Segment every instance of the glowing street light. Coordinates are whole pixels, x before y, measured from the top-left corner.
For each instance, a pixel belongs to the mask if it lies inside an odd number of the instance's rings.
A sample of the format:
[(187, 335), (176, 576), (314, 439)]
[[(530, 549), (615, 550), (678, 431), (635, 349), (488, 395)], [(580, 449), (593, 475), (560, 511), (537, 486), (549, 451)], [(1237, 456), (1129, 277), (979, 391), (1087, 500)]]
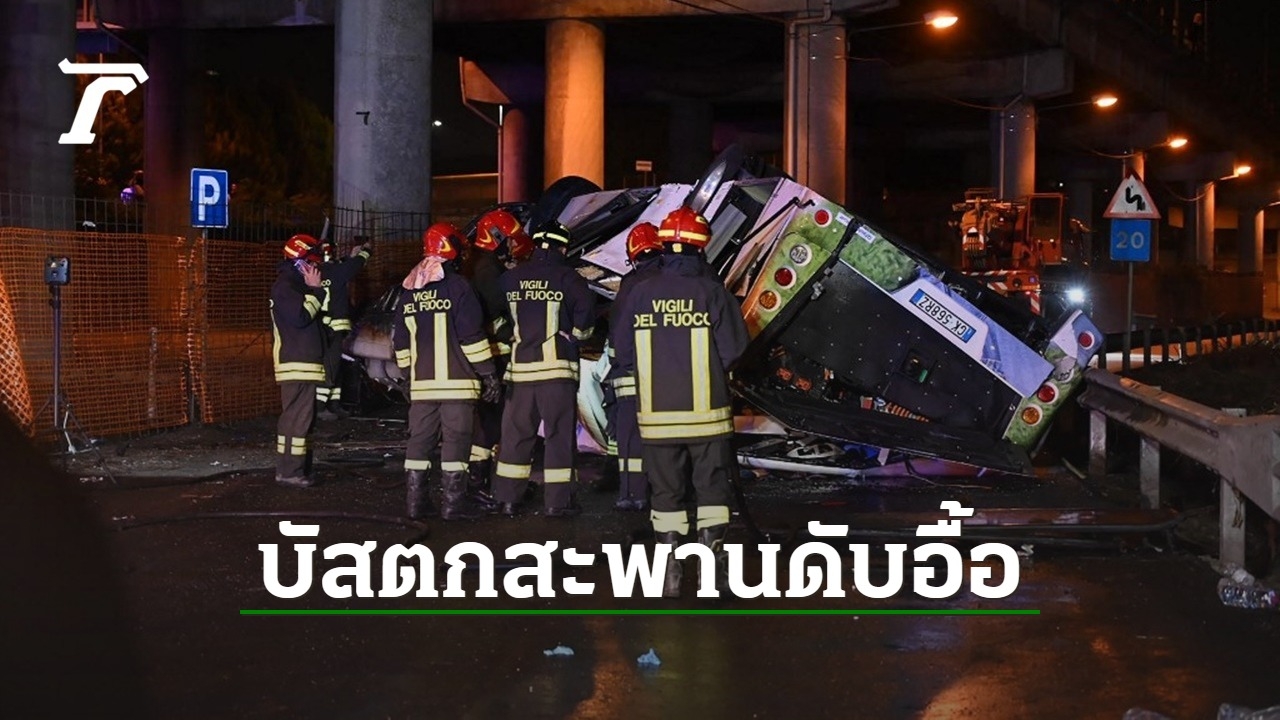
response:
[(1185, 136), (1173, 136), (1166, 141), (1164, 145), (1172, 149), (1181, 149), (1187, 145), (1189, 141)]
[(1103, 93), (1094, 96), (1091, 100), (1092, 104), (1100, 108), (1108, 108), (1112, 107), (1118, 103), (1118, 97), (1109, 93)]
[(946, 10), (938, 10), (929, 12), (924, 15), (924, 23), (937, 30), (941, 30), (949, 28), (955, 25), (959, 20), (958, 16), (951, 12)]
[(945, 10), (936, 10), (924, 14), (921, 20), (877, 26), (852, 28), (847, 31), (848, 35), (922, 25), (927, 25), (936, 30), (944, 30), (952, 27), (958, 23), (959, 17), (953, 12)]

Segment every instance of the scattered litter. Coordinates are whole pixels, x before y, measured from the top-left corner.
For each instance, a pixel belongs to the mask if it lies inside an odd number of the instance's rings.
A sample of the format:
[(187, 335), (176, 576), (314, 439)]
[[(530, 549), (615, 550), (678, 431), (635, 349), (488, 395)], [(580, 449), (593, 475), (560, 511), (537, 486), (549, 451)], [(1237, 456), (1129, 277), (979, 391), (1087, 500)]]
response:
[(129, 515), (124, 515), (120, 516), (112, 516), (112, 521), (119, 522), (132, 521), (136, 519), (135, 516)]
[(1020, 565), (1029, 565), (1033, 562), (1034, 546), (1035, 545), (1028, 543), (1020, 545), (1020, 550), (1015, 551), (1019, 558)]
[(1280, 705), (1273, 706), (1268, 708), (1256, 710), (1247, 707), (1225, 703), (1219, 706), (1217, 720), (1280, 720)]
[(210, 463), (211, 466), (220, 466), (223, 464), (219, 461), (215, 460)]
[(637, 659), (638, 664), (643, 667), (657, 667), (661, 665), (661, 661), (652, 647), (648, 652)]
[(544, 650), (544, 656), (574, 656), (574, 651), (569, 647), (562, 645), (558, 645), (554, 648), (549, 650)]
[(83, 476), (78, 479), (81, 484), (97, 483), (102, 482), (106, 479), (102, 476)]
[(1157, 712), (1135, 707), (1130, 709), (1123, 715), (1122, 720), (1173, 720), (1167, 716)]

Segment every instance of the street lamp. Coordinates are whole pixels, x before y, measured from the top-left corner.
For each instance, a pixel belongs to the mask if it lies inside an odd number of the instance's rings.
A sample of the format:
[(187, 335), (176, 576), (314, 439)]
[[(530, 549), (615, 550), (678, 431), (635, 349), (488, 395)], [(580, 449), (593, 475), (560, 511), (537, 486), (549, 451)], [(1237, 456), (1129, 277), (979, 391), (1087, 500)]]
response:
[(936, 10), (925, 13), (921, 20), (861, 28), (854, 28), (847, 31), (848, 35), (914, 26), (927, 25), (936, 30), (945, 30), (957, 24), (959, 20), (959, 16), (949, 10)]
[(1163, 142), (1144, 148), (1133, 150), (1118, 157), (1123, 161), (1122, 174), (1125, 178), (1132, 173), (1140, 179), (1145, 179), (1145, 165), (1146, 155), (1149, 151), (1164, 147), (1176, 150), (1186, 147), (1189, 143), (1189, 139), (1181, 135), (1173, 135)]

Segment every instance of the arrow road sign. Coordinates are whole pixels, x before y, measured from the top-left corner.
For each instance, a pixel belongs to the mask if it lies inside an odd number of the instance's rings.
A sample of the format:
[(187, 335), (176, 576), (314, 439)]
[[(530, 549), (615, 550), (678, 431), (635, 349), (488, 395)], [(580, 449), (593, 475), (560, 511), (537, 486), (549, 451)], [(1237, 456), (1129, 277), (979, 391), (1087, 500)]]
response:
[(1155, 206), (1147, 189), (1136, 175), (1130, 174), (1120, 185), (1104, 213), (1104, 217), (1114, 219), (1159, 219), (1160, 215)]

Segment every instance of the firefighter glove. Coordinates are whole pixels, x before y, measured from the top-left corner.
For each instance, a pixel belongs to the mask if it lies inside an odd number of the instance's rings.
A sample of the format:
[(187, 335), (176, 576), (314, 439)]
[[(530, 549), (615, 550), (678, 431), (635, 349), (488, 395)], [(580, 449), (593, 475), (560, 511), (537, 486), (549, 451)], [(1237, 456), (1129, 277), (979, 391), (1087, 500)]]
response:
[(488, 403), (497, 403), (502, 397), (502, 384), (496, 375), (489, 374), (482, 377), (482, 382), (481, 401)]

